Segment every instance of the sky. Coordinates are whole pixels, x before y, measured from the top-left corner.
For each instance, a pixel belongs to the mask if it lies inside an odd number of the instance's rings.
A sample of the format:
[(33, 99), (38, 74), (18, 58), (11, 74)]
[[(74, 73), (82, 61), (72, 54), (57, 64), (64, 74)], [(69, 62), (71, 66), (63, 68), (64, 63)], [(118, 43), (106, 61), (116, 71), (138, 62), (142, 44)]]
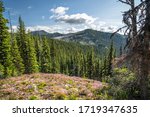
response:
[(18, 22), (18, 18), (20, 15), (25, 23), (27, 30), (33, 31), (38, 30), (44, 30), (51, 33), (55, 32), (66, 33), (71, 33), (79, 31), (86, 29), (91, 29), (109, 32), (113, 32), (117, 30), (118, 28), (123, 26), (122, 19), (122, 12), (127, 10), (127, 6), (121, 3), (116, 0), (3, 0), (5, 8), (5, 12), (4, 15), (8, 20), (9, 18), (8, 11), (10, 12), (10, 16), (12, 24), (14, 29), (17, 29)]

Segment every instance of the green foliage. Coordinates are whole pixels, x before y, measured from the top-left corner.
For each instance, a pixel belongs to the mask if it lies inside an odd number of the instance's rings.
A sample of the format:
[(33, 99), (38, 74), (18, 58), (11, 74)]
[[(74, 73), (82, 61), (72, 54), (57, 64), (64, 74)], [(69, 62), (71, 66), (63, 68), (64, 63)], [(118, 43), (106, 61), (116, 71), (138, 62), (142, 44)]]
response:
[(21, 57), (17, 43), (17, 41), (15, 37), (14, 38), (12, 34), (12, 40), (11, 49), (11, 53), (13, 58), (12, 61), (14, 65), (14, 67), (13, 72), (14, 70), (13, 75), (15, 76), (16, 75), (20, 75), (24, 73), (24, 68), (23, 59)]
[(87, 70), (88, 78), (92, 79), (94, 74), (94, 69), (95, 71), (94, 66), (95, 68), (94, 63), (94, 52), (92, 48), (91, 52), (88, 53), (87, 58)]
[(48, 44), (48, 42), (46, 38), (43, 38), (42, 42), (43, 41), (42, 49), (41, 60), (41, 72), (48, 73), (50, 73), (51, 69), (51, 63), (50, 52), (50, 48)]
[(112, 67), (113, 53), (114, 50), (113, 45), (113, 39), (110, 46), (110, 49), (108, 55), (108, 66), (107, 75), (113, 76), (112, 75)]
[(74, 94), (72, 94), (68, 96), (67, 99), (70, 100), (77, 100), (78, 98), (78, 96)]
[(0, 1), (0, 64), (3, 65), (4, 69), (4, 77), (8, 77), (12, 75), (12, 68), (13, 70), (12, 65), (14, 64), (12, 64), (11, 49), (10, 40), (11, 42), (10, 37), (10, 35), (9, 34), (7, 25), (8, 21), (8, 20), (3, 17), (4, 8), (3, 5), (2, 1)]
[(36, 56), (39, 68), (40, 72), (41, 70), (42, 66), (41, 68), (42, 64), (41, 65), (42, 60), (41, 62), (42, 56), (41, 57), (42, 53), (42, 48), (41, 44), (42, 46), (40, 38), (38, 36), (34, 36), (36, 37), (33, 37), (35, 42), (35, 46)]
[(50, 50), (51, 64), (51, 72), (54, 73), (58, 73), (58, 69), (59, 71), (58, 67), (59, 65), (58, 64), (58, 60), (56, 56), (57, 52), (56, 54), (56, 48), (54, 43), (56, 42), (53, 40), (52, 41), (50, 46)]
[[(37, 35), (32, 37), (30, 32), (26, 33), (26, 30), (25, 25), (21, 17), (19, 17), (18, 25), (18, 29), (16, 34), (12, 32), (11, 37), (11, 41), (10, 38), (10, 34), (9, 36), (7, 25), (6, 27), (7, 20), (3, 18), (2, 13), (4, 10), (2, 5), (1, 4), (0, 21), (0, 25), (2, 30), (0, 30), (2, 34), (0, 36), (0, 42), (2, 42), (0, 46), (0, 63), (3, 67), (3, 76), (15, 76), (20, 75), (24, 73), (30, 74), (31, 73), (41, 72), (46, 73), (60, 73), (72, 76), (77, 76), (103, 81), (102, 77), (106, 75), (110, 75), (112, 68), (111, 70), (112, 65), (111, 64), (113, 56), (114, 51), (113, 50), (113, 42), (111, 43), (109, 52), (105, 52), (105, 57), (101, 57), (97, 51), (94, 46), (87, 45), (83, 45), (79, 43), (73, 42), (67, 42), (59, 40), (52, 39), (46, 38), (48, 37)], [(91, 35), (91, 37), (98, 34), (98, 32), (96, 32), (92, 34), (90, 30), (86, 30), (85, 32)], [(12, 42), (10, 45), (10, 41)]]
[(33, 73), (38, 72), (38, 65), (36, 55), (34, 46), (34, 42), (32, 38), (29, 34), (26, 34), (25, 26), (23, 21), (22, 20), (20, 16), (19, 18), (19, 23), (17, 35), (17, 40), (20, 53), (23, 60), (23, 63), (25, 67), (25, 73)]
[(46, 83), (42, 82), (41, 83), (37, 85), (38, 89), (43, 89), (46, 85)]
[(28, 99), (31, 100), (38, 100), (38, 97), (36, 96), (32, 96)]
[(28, 59), (27, 63), (26, 63), (28, 68), (25, 69), (27, 69), (27, 73), (35, 73), (39, 71), (39, 68), (37, 60), (35, 51), (34, 44), (32, 37), (28, 34), (27, 37), (28, 41), (28, 45), (27, 48), (28, 46), (27, 51), (28, 49), (27, 54), (27, 59)]
[(108, 92), (109, 90), (108, 95), (110, 95), (114, 98), (112, 99), (134, 99), (134, 98), (136, 94), (137, 90), (133, 88), (137, 85), (134, 84), (135, 79), (135, 75), (130, 71), (126, 68), (115, 68), (114, 71), (113, 77), (107, 77), (107, 81), (110, 85), (110, 89), (109, 87)]

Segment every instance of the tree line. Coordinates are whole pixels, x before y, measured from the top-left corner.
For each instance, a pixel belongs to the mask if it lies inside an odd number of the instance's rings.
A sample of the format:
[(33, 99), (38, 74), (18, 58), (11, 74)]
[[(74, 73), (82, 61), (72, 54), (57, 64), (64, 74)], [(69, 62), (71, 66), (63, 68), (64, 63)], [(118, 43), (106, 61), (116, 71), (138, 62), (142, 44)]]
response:
[(28, 74), (40, 72), (45, 73), (59, 73), (66, 74), (72, 76), (77, 76), (89, 78), (91, 79), (102, 80), (102, 76), (109, 75), (110, 75), (112, 70), (111, 67), (111, 62), (115, 54), (113, 46), (113, 41), (111, 44), (107, 52), (104, 57), (100, 55), (95, 51), (94, 47), (86, 45), (82, 45), (74, 42), (66, 42), (58, 40), (50, 39), (44, 36), (36, 35), (33, 36), (31, 33), (26, 31), (24, 22), (23, 21), (21, 17), (19, 17), (18, 24), (17, 32), (14, 33), (11, 27), (10, 26), (11, 32), (7, 31), (10, 29), (7, 26), (8, 20), (4, 18), (3, 13), (5, 10), (2, 1), (0, 1), (0, 77), (2, 78), (21, 75), (24, 74)]

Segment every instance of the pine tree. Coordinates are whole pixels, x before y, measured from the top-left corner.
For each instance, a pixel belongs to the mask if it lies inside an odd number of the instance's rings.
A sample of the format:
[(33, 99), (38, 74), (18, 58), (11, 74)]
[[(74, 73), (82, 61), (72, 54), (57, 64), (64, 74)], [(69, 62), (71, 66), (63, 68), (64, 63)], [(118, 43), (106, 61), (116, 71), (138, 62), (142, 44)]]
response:
[(50, 48), (51, 64), (52, 64), (51, 67), (51, 72), (53, 73), (57, 73), (59, 71), (58, 68), (58, 63), (56, 57), (56, 50), (54, 40), (52, 40)]
[(105, 55), (102, 61), (103, 61), (102, 72), (102, 76), (106, 76), (107, 75), (107, 71), (108, 70), (107, 66), (108, 68), (107, 63), (107, 59), (106, 55)]
[(69, 75), (74, 76), (75, 74), (75, 69), (74, 60), (72, 56), (71, 55), (69, 62)]
[(21, 57), (23, 60), (23, 62), (25, 69), (24, 73), (28, 73), (28, 42), (26, 36), (25, 27), (24, 23), (21, 18), (20, 16), (19, 19), (19, 23), (17, 32), (16, 36), (17, 42)]
[(87, 74), (88, 78), (92, 79), (93, 78), (94, 68), (94, 51), (92, 47), (92, 50), (88, 53), (87, 58)]
[(3, 4), (4, 3), (0, 0), (0, 63), (4, 68), (4, 77), (10, 77), (12, 74), (12, 68), (13, 70), (12, 66), (13, 66), (11, 54), (11, 47), (10, 36), (8, 31), (8, 27), (5, 25), (8, 23), (8, 19), (7, 21), (3, 16), (3, 13), (5, 9), (4, 10)]
[[(16, 72), (17, 72), (16, 75), (20, 75), (24, 73), (24, 66), (23, 61), (20, 54), (16, 39), (13, 35), (12, 38), (11, 52), (14, 66), (14, 70), (12, 71)], [(14, 73), (13, 73), (14, 75), (16, 74)], [(16, 71), (15, 70), (16, 68)]]
[(35, 42), (35, 46), (36, 56), (39, 68), (39, 71), (41, 71), (41, 65), (42, 51), (42, 46), (41, 42), (42, 42), (39, 37), (40, 36), (36, 36), (34, 40)]
[(33, 39), (29, 33), (28, 32), (28, 36), (27, 34), (26, 37), (28, 41), (27, 46), (28, 44), (27, 48), (28, 46), (27, 51), (28, 52), (27, 55), (28, 60), (27, 64), (27, 68), (25, 69), (27, 69), (27, 73), (35, 73), (39, 71), (39, 68), (36, 56), (36, 52), (35, 51)]
[(112, 76), (112, 66), (113, 52), (113, 40), (112, 40), (109, 51), (108, 56), (108, 61), (107, 65), (108, 63), (107, 71), (107, 75)]
[(51, 69), (51, 65), (50, 52), (50, 48), (48, 44), (48, 42), (45, 36), (43, 39), (42, 52), (41, 65), (41, 71), (45, 73), (50, 73)]
[(25, 65), (25, 73), (33, 73), (38, 72), (38, 64), (36, 58), (35, 50), (34, 48), (33, 39), (30, 38), (32, 37), (28, 34), (26, 34), (25, 26), (23, 21), (22, 20), (20, 16), (19, 18), (19, 23), (17, 35), (17, 40), (20, 53), (23, 60), (23, 64)]
[(87, 55), (81, 54), (81, 66), (80, 64), (81, 68), (80, 73), (81, 77), (84, 77), (85, 78), (87, 74), (86, 71), (87, 64), (86, 66), (87, 62), (86, 64), (86, 57), (85, 56)]
[(79, 63), (80, 65), (79, 60), (79, 59), (77, 55), (74, 57), (74, 64), (75, 62), (74, 69), (75, 76), (79, 76), (80, 67)]
[(98, 80), (101, 81), (101, 72), (100, 61), (99, 58), (96, 62), (94, 75), (96, 79), (94, 80)]

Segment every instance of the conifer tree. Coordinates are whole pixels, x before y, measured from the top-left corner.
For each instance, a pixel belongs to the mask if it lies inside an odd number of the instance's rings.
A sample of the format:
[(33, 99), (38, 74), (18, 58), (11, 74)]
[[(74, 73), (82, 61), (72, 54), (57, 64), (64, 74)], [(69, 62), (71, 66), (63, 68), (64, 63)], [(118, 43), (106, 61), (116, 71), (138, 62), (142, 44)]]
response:
[(48, 44), (48, 42), (45, 36), (43, 39), (42, 52), (41, 65), (41, 71), (45, 73), (50, 73), (51, 69), (51, 65), (50, 52), (50, 48)]
[[(24, 66), (23, 61), (21, 57), (17, 43), (17, 41), (15, 37), (13, 35), (12, 39), (11, 52), (14, 66), (14, 69), (13, 71), (16, 72), (17, 72), (16, 75), (20, 75), (24, 73)], [(16, 69), (16, 71), (14, 71), (15, 69)], [(15, 73), (13, 74), (15, 75)]]
[(94, 52), (93, 48), (92, 48), (91, 52), (88, 53), (87, 58), (87, 74), (88, 78), (92, 79), (94, 70)]
[(87, 65), (86, 60), (86, 56), (85, 58), (86, 55), (81, 54), (81, 66), (80, 64), (81, 68), (80, 73), (81, 77), (86, 77), (87, 73), (86, 75), (86, 68), (87, 66), (86, 63)]
[(75, 76), (79, 76), (80, 67), (79, 63), (80, 64), (78, 60), (79, 58), (78, 57), (74, 57), (75, 66), (74, 70)]
[(71, 55), (69, 63), (69, 75), (71, 75), (71, 76), (75, 75), (75, 67), (73, 57)]
[(3, 13), (5, 9), (4, 10), (3, 2), (0, 0), (0, 64), (3, 66), (4, 70), (4, 77), (8, 77), (12, 75), (12, 70), (13, 68), (12, 69), (13, 62), (12, 64), (11, 49), (10, 36), (8, 31), (8, 27), (7, 26), (8, 20), (3, 17)]
[(107, 66), (108, 68), (107, 63), (107, 59), (106, 54), (103, 59), (102, 74), (102, 76), (106, 76), (107, 74)]
[(36, 36), (34, 40), (35, 42), (35, 46), (36, 56), (39, 68), (39, 71), (41, 71), (41, 65), (42, 51), (42, 46), (41, 42), (42, 42), (39, 37), (40, 36)]
[(36, 52), (35, 51), (33, 39), (30, 34), (29, 32), (26, 36), (28, 43), (27, 42), (28, 47), (27, 45), (28, 49), (27, 47), (27, 53), (28, 51), (27, 56), (28, 60), (26, 61), (28, 61), (27, 63), (27, 67), (26, 70), (27, 68), (27, 73), (35, 73), (39, 71), (39, 68), (36, 56)]
[(50, 49), (51, 63), (51, 72), (53, 73), (57, 73), (58, 71), (58, 63), (56, 57), (56, 50), (54, 40), (52, 40)]
[(23, 59), (23, 63), (25, 66), (25, 73), (33, 73), (38, 72), (38, 64), (36, 58), (35, 50), (34, 48), (33, 39), (30, 38), (32, 37), (28, 34), (26, 34), (25, 26), (23, 21), (22, 20), (20, 16), (19, 19), (19, 23), (17, 35), (17, 39), (18, 45), (22, 59)]
[(107, 65), (108, 63), (107, 71), (107, 75), (111, 76), (112, 74), (112, 66), (113, 52), (113, 40), (112, 40), (109, 51), (108, 56), (108, 61)]
[(94, 75), (96, 79), (94, 80), (98, 80), (101, 81), (101, 73), (100, 60), (97, 60), (96, 62)]
[(24, 73), (28, 73), (28, 41), (26, 37), (25, 27), (24, 23), (21, 18), (20, 16), (19, 19), (19, 23), (17, 32), (16, 37), (18, 45), (18, 46), (20, 53), (21, 56), (23, 60), (23, 62), (25, 69)]

